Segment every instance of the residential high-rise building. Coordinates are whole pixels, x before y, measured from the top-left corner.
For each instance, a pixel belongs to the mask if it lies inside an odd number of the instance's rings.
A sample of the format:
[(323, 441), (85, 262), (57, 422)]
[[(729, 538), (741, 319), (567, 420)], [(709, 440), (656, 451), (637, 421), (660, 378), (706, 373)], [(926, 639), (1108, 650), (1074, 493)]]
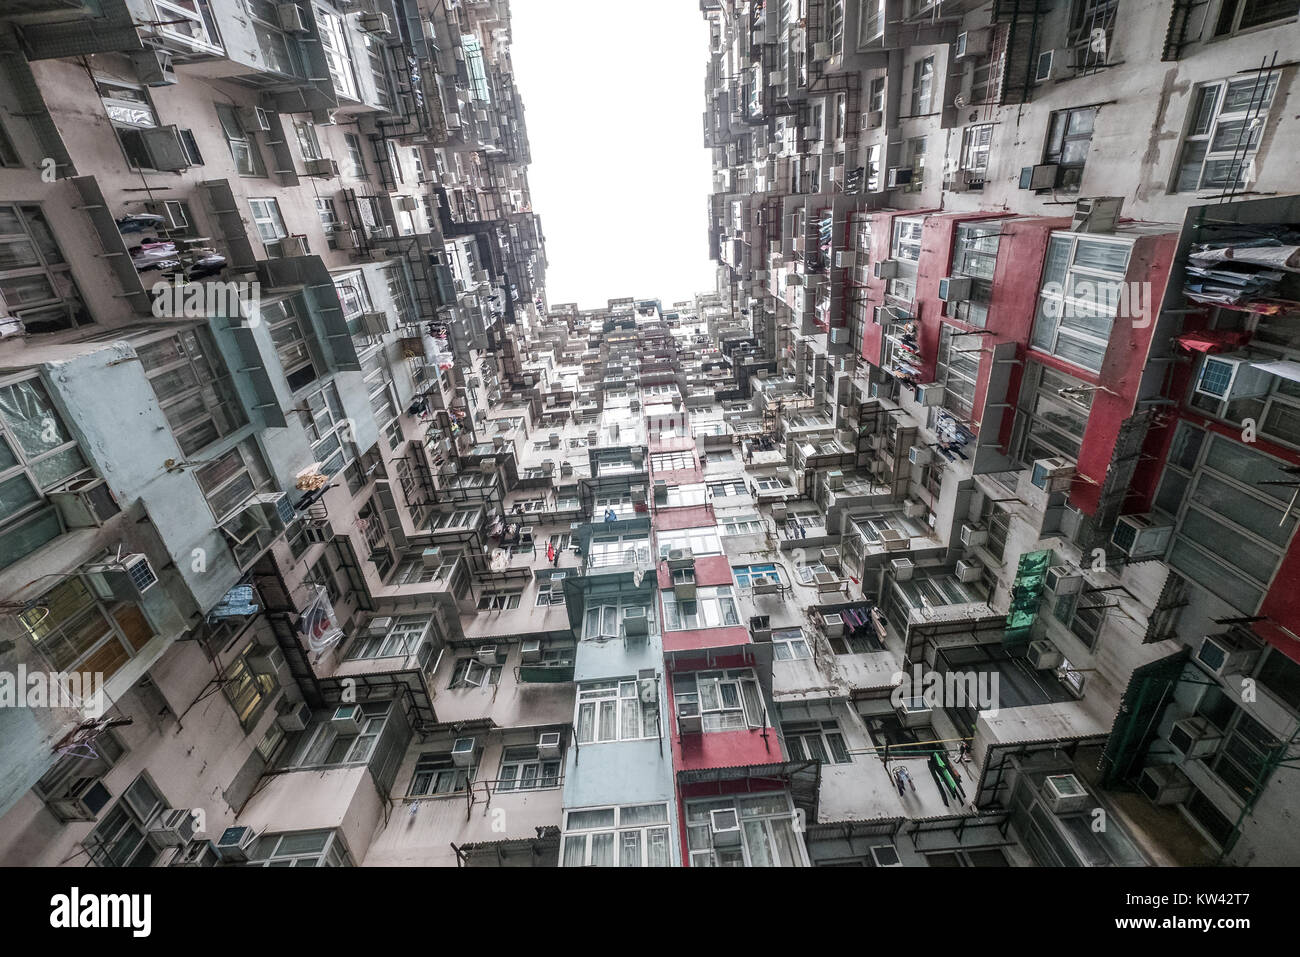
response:
[(512, 68), (509, 0), (23, 0), (0, 12), (0, 492), (0, 863), (104, 866), (947, 866), (1281, 864), (1300, 860), (1286, 776), (1300, 725), (1300, 638), (1294, 508), (1300, 470), (1300, 202), (1295, 193), (1295, 3), (917, 3), (898, 0), (707, 1), (705, 144), (715, 157), (708, 226), (718, 285), (682, 303), (628, 296), (595, 308), (548, 302), (545, 238), (528, 189), (528, 131)]

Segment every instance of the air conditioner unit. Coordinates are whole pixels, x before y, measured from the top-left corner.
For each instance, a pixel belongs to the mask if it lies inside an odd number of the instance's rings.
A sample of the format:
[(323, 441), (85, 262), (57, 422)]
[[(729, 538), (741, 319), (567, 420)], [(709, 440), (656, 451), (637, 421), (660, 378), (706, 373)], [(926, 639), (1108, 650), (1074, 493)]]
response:
[(896, 277), (898, 273), (898, 261), (893, 259), (877, 260), (873, 265), (873, 276), (878, 279), (890, 279)]
[(944, 384), (935, 382), (917, 385), (915, 391), (916, 401), (923, 407), (937, 407), (943, 404), (945, 396)]
[(309, 523), (303, 527), (304, 540), (312, 544), (326, 544), (334, 538), (334, 531), (331, 523), (327, 520), (322, 520)]
[(1082, 811), (1093, 805), (1093, 799), (1076, 776), (1072, 774), (1048, 775), (1043, 783), (1042, 798), (1052, 812), (1057, 815), (1075, 813)]
[(991, 30), (987, 29), (978, 29), (959, 33), (956, 40), (955, 49), (955, 58), (959, 59), (970, 56), (977, 56), (986, 54), (989, 50)]
[(1222, 733), (1203, 716), (1192, 716), (1175, 722), (1168, 738), (1170, 745), (1185, 758), (1194, 759), (1206, 757), (1215, 753), (1222, 742)]
[(1258, 648), (1236, 640), (1228, 635), (1205, 636), (1195, 654), (1196, 660), (1216, 676), (1223, 677), (1230, 675), (1247, 674), (1253, 669), (1260, 653)]
[(186, 845), (194, 838), (195, 829), (194, 812), (190, 809), (177, 809), (167, 808), (158, 812), (148, 829), (149, 837), (154, 844), (171, 847)]
[(175, 85), (177, 80), (173, 65), (173, 58), (170, 53), (160, 50), (141, 50), (132, 54), (130, 58), (138, 81), (144, 85), (152, 87)]
[(779, 578), (759, 575), (751, 577), (750, 581), (752, 593), (756, 595), (761, 594), (769, 594), (780, 593), (781, 587)]
[(232, 863), (242, 863), (248, 861), (248, 853), (256, 839), (256, 832), (249, 826), (233, 826), (225, 829), (214, 846), (218, 856), (223, 862)]
[(785, 75), (784, 71), (778, 70), (770, 71), (768, 75), (768, 84), (775, 86), (783, 85), (785, 81)]
[(1154, 803), (1163, 806), (1183, 803), (1191, 798), (1194, 790), (1193, 784), (1187, 776), (1177, 765), (1166, 764), (1145, 767), (1139, 779), (1138, 789)]
[(1026, 657), (1031, 667), (1036, 670), (1048, 670), (1056, 667), (1061, 664), (1062, 655), (1052, 642), (1046, 639), (1038, 639), (1030, 643)]
[(1081, 574), (1068, 566), (1060, 565), (1049, 567), (1045, 574), (1045, 586), (1048, 591), (1058, 595), (1070, 595), (1079, 593), (1083, 585), (1083, 578)]
[(686, 600), (692, 600), (696, 597), (697, 591), (694, 570), (690, 568), (684, 568), (673, 571), (672, 577), (674, 596), (679, 599)]
[(385, 225), (383, 226), (370, 227), (369, 234), (372, 239), (379, 240), (385, 240), (393, 238), (394, 231), (392, 226)]
[(910, 465), (923, 466), (929, 464), (932, 458), (932, 453), (930, 449), (924, 446), (914, 446), (909, 449), (908, 458)]
[(742, 838), (741, 827), (737, 811), (733, 808), (714, 809), (710, 813), (710, 824), (712, 844), (716, 847), (726, 847), (739, 846)]
[(309, 254), (309, 249), (306, 237), (302, 236), (291, 235), (279, 239), (279, 258), (301, 257)]
[(907, 550), (910, 546), (910, 536), (904, 532), (897, 529), (890, 528), (882, 530), (879, 534), (880, 542), (886, 551), (903, 550)]
[(1264, 396), (1269, 392), (1274, 378), (1270, 373), (1253, 367), (1250, 363), (1259, 361), (1260, 357), (1240, 353), (1236, 354), (1207, 355), (1197, 376), (1194, 389), (1196, 393), (1221, 401)]
[(914, 173), (913, 167), (893, 167), (888, 169), (886, 181), (887, 188), (895, 188), (912, 184)]
[(896, 708), (900, 723), (906, 728), (921, 726), (930, 722), (932, 710), (922, 697), (918, 696), (902, 699)]
[(694, 557), (692, 549), (688, 548), (669, 548), (667, 555), (667, 561), (670, 569), (678, 569), (692, 566), (694, 563)]
[(841, 250), (835, 252), (835, 264), (836, 268), (850, 268), (854, 266), (856, 262), (856, 252), (851, 250)]
[(703, 733), (702, 716), (697, 702), (691, 701), (681, 701), (677, 703), (676, 711), (679, 734), (692, 734)]
[(971, 298), (972, 280), (968, 277), (945, 277), (940, 280), (938, 298), (946, 302), (957, 302), (966, 301)]
[(1060, 492), (1068, 490), (1075, 474), (1075, 464), (1066, 458), (1053, 457), (1034, 461), (1031, 473), (1031, 481), (1034, 486), (1046, 492)]
[(392, 616), (374, 617), (368, 621), (366, 628), (367, 634), (372, 637), (385, 637), (393, 627), (395, 620)]
[(537, 742), (538, 757), (543, 760), (551, 760), (558, 759), (561, 754), (561, 732), (543, 732), (538, 735)]
[(475, 765), (476, 749), (476, 740), (472, 737), (461, 737), (454, 740), (451, 752), (451, 757), (454, 765), (463, 768)]
[(820, 549), (820, 560), (827, 568), (839, 569), (841, 565), (841, 556), (838, 547), (830, 547)]
[(479, 663), (486, 666), (496, 666), (498, 658), (497, 645), (483, 645), (478, 648), (476, 652), (476, 657)]
[(623, 626), (627, 636), (645, 636), (648, 632), (648, 620), (645, 609), (641, 607), (628, 609), (623, 619)]
[(913, 577), (915, 568), (914, 564), (910, 558), (897, 558), (890, 561), (891, 572), (897, 581), (910, 581)]
[(904, 501), (903, 514), (909, 518), (918, 518), (926, 514), (927, 509), (926, 505), (922, 502), (910, 499)]
[(49, 807), (61, 820), (68, 821), (76, 820), (89, 821), (95, 820), (99, 814), (112, 799), (112, 794), (99, 779), (92, 777), (84, 777), (74, 780), (59, 797), (49, 802)]
[(956, 565), (955, 574), (959, 581), (966, 583), (978, 581), (983, 571), (983, 564), (974, 560), (959, 560)]
[(279, 727), (286, 732), (300, 731), (305, 729), (310, 724), (312, 716), (312, 709), (310, 705), (304, 702), (288, 712), (279, 715), (276, 720)]
[(269, 114), (264, 108), (253, 106), (255, 107), (241, 107), (237, 109), (237, 117), (245, 132), (267, 132), (271, 130), (271, 123)]
[(965, 547), (969, 548), (984, 544), (987, 540), (988, 536), (987, 530), (975, 525), (966, 524), (961, 527), (960, 536), (961, 544)]
[(1047, 163), (1022, 168), (1020, 176), (1019, 189), (1046, 190), (1054, 188), (1057, 184), (1060, 166), (1057, 164)]
[(526, 639), (521, 642), (521, 662), (526, 664), (539, 662), (541, 659), (541, 639)]
[(883, 110), (875, 110), (862, 113), (861, 122), (861, 127), (863, 130), (876, 129), (883, 125)]
[(55, 505), (66, 528), (98, 527), (121, 510), (103, 479), (89, 479), (77, 479), (47, 493), (50, 502)]
[(134, 603), (139, 601), (142, 595), (157, 583), (157, 578), (146, 556), (135, 552), (109, 561), (89, 564), (84, 570), (93, 591), (101, 598), (108, 598)]
[(340, 172), (336, 161), (329, 158), (318, 158), (305, 161), (305, 171), (307, 175), (318, 177), (338, 177)]
[(1070, 231), (1096, 233), (1111, 233), (1115, 230), (1123, 204), (1123, 196), (1083, 198), (1076, 200), (1075, 211), (1070, 227)]
[(839, 490), (843, 489), (844, 483), (844, 478), (842, 470), (828, 470), (826, 473), (827, 487), (833, 490)]
[(250, 667), (256, 674), (275, 677), (282, 688), (293, 681), (291, 672), (283, 651), (278, 647), (273, 647), (248, 656), (247, 660)]
[(360, 704), (345, 704), (337, 706), (330, 719), (331, 727), (338, 733), (342, 735), (360, 735), (362, 727), (363, 713)]
[(383, 13), (366, 13), (358, 17), (357, 23), (359, 28), (364, 32), (374, 35), (386, 36), (392, 33), (388, 17)]
[(1157, 523), (1148, 515), (1121, 515), (1112, 534), (1112, 544), (1131, 559), (1163, 557), (1173, 532), (1172, 524)]
[(1068, 48), (1058, 48), (1040, 52), (1036, 64), (1034, 82), (1040, 83), (1063, 78), (1069, 72), (1072, 51)]

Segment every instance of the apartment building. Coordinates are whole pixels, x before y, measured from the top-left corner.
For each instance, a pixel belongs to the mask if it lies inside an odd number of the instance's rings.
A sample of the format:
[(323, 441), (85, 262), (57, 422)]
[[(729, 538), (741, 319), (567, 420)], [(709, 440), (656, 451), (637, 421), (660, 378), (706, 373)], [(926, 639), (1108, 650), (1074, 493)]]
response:
[(7, 457), (0, 536), (0, 674), (101, 673), (104, 699), (0, 708), (0, 863), (84, 866), (977, 866), (1279, 864), (1299, 859), (1286, 776), (1300, 719), (1300, 611), (1294, 592), (1300, 205), (1292, 187), (1295, 3), (914, 3), (891, 0), (701, 1), (709, 31), (703, 131), (715, 165), (708, 226), (718, 285), (679, 303), (627, 296), (594, 309), (547, 300), (545, 237), (528, 188), (528, 132), (511, 65), (508, 0), (25, 0), (0, 11), (0, 201), (8, 224), (0, 266), (0, 434)]
[[(734, 347), (752, 370), (753, 422), (792, 487), (786, 501), (757, 509), (788, 563), (775, 569), (782, 583), (826, 579), (827, 592), (799, 601), (803, 644), (775, 646), (773, 692), (788, 746), (807, 733), (822, 763), (818, 818), (803, 834), (812, 862), (867, 863), (924, 855), (929, 864), (1293, 863), (1298, 849), (1281, 825), (1289, 800), (1285, 766), (1297, 729), (1297, 663), (1292, 510), (1300, 438), (1284, 426), (1295, 385), (1296, 201), (1292, 179), (1295, 4), (849, 2), (703, 3), (711, 37), (703, 131), (715, 158), (709, 241), (719, 264), (719, 291), (752, 326)], [(922, 700), (916, 680), (998, 676), (997, 707)], [(959, 751), (969, 745), (962, 799), (923, 766), (927, 750)], [(919, 791), (887, 776), (901, 764)], [(1110, 826), (1089, 831), (1100, 807)]]

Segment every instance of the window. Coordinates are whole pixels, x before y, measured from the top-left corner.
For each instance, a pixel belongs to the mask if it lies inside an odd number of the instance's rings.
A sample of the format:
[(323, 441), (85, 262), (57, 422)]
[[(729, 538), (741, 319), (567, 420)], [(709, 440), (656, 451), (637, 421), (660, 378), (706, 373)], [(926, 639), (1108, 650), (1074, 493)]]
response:
[(696, 468), (696, 460), (693, 452), (671, 452), (667, 453), (658, 453), (651, 456), (652, 471), (657, 472), (692, 469)]
[(1094, 648), (1102, 625), (1106, 616), (1106, 604), (1105, 594), (1080, 594), (1057, 596), (1052, 615), (1074, 634), (1090, 649)]
[(257, 673), (248, 659), (262, 651), (257, 642), (250, 642), (230, 663), (223, 676), (222, 689), (245, 730), (251, 729), (256, 723), (264, 708), (281, 688), (273, 675)]
[(44, 493), (75, 478), (90, 476), (90, 472), (75, 440), (65, 426), (39, 378), (29, 377), (0, 386), (0, 568), (9, 565), (60, 535), (62, 527), (56, 510), (48, 504)]
[(559, 784), (561, 761), (557, 759), (541, 760), (536, 746), (504, 748), (497, 786), (497, 791), (517, 791), (556, 788)]
[(56, 671), (102, 673), (106, 678), (110, 677), (153, 638), (153, 630), (136, 605), (98, 597), (82, 577), (72, 577), (42, 595), (33, 607), (21, 613), (19, 618), (34, 646)]
[(356, 178), (363, 178), (365, 174), (364, 156), (360, 139), (357, 134), (345, 133), (344, 138), (348, 156), (348, 160), (346, 170), (349, 176)]
[(330, 720), (320, 721), (302, 733), (296, 752), (288, 766), (295, 768), (326, 768), (369, 763), (376, 754), (376, 747), (390, 720), (394, 720), (390, 714), (390, 702), (361, 704), (360, 732), (339, 731)]
[[(482, 687), (494, 686), (499, 683), (502, 668), (500, 664), (492, 665), (485, 665), (479, 661), (477, 657), (469, 658), (457, 658), (448, 688)], [(502, 654), (498, 652), (498, 661), (502, 661)]]
[[(65, 802), (87, 794), (118, 761), (126, 750), (111, 729), (97, 736), (92, 745), (93, 755), (74, 751), (65, 754), (38, 780), (34, 790), (47, 804), (52, 813), (62, 821), (97, 819), (92, 806), (84, 809)], [(93, 811), (88, 816), (85, 811)]]
[[(333, 249), (338, 249), (338, 241), (335, 234), (341, 224), (338, 218), (334, 200), (330, 198), (316, 197), (315, 202), (316, 209), (322, 226), (327, 236), (327, 247)], [(357, 320), (352, 320), (354, 325)], [(358, 333), (354, 330), (353, 335)]]
[(930, 113), (932, 107), (934, 74), (934, 56), (929, 56), (914, 62), (911, 98), (911, 116), (921, 116)]
[(708, 488), (710, 495), (714, 498), (742, 496), (749, 497), (749, 491), (743, 479), (728, 479), (722, 481), (709, 483)]
[(720, 513), (717, 518), (719, 534), (724, 537), (731, 536), (764, 533), (765, 528), (757, 513), (750, 511), (735, 513)]
[(205, 328), (197, 327), (165, 339), (137, 346), (136, 351), (178, 444), (185, 455), (192, 455), (213, 442), (245, 425), (247, 420), (226, 367), (209, 332)]
[(88, 324), (93, 320), (80, 295), (68, 264), (40, 207), (33, 204), (18, 205), (0, 204), (0, 310), (22, 321), (28, 333), (51, 332)]
[(1225, 36), (1294, 18), (1300, 10), (1300, 4), (1293, 0), (1223, 0), (1214, 32), (1215, 37)]
[(671, 591), (663, 592), (665, 630), (686, 630), (737, 625), (739, 621), (737, 607), (733, 597), (731, 586), (698, 587), (695, 600), (678, 600)]
[(480, 596), (477, 606), (478, 610), (491, 610), (495, 611), (512, 610), (519, 607), (522, 592), (518, 591), (510, 591), (508, 592), (485, 592)]
[(973, 401), (979, 369), (980, 355), (979, 349), (953, 349), (953, 338), (959, 333), (950, 325), (941, 322), (936, 379), (944, 385), (943, 406), (960, 419), (970, 422), (973, 414)]
[(273, 198), (250, 198), (249, 203), (256, 229), (259, 237), (265, 245), (268, 255), (275, 256), (281, 255), (281, 245), (279, 241), (288, 235), (277, 200)]
[(253, 28), (265, 69), (294, 77), (300, 74), (299, 63), (300, 53), (297, 40), (286, 36), (279, 23), (276, 3), (271, 0), (246, 0), (246, 6), (254, 17)]
[(477, 754), (474, 766), (464, 768), (456, 766), (450, 752), (426, 752), (419, 755), (408, 792), (408, 796), (427, 796), (463, 792), (475, 779), (477, 768)]
[(1051, 115), (1047, 142), (1044, 155), (1044, 162), (1058, 164), (1055, 188), (1068, 192), (1078, 192), (1094, 128), (1096, 107), (1079, 109), (1059, 111)]
[(361, 38), (366, 51), (367, 61), (376, 93), (376, 100), (381, 106), (388, 107), (392, 106), (392, 96), (389, 88), (384, 46), (378, 38), (366, 32)]
[(323, 158), (314, 125), (310, 120), (294, 120), (293, 125), (299, 146), (301, 155), (304, 160), (311, 160)]
[(673, 678), (674, 705), (680, 712), (682, 704), (697, 704), (702, 718), (703, 731), (708, 732), (765, 727), (766, 715), (757, 681), (751, 669), (703, 672), (679, 674)]
[(983, 328), (987, 321), (988, 306), (990, 301), (1000, 239), (1000, 224), (996, 221), (984, 220), (976, 223), (958, 223), (955, 230), (954, 246), (951, 264), (951, 275), (971, 277), (971, 294), (968, 300), (947, 302), (944, 306), (944, 315), (961, 320), (978, 328)]
[(782, 724), (782, 733), (792, 761), (810, 759), (829, 764), (842, 764), (851, 763), (852, 759), (836, 721), (831, 720)]
[(904, 187), (905, 191), (919, 191), (924, 187), (925, 158), (927, 143), (926, 137), (915, 137), (907, 139), (907, 161), (904, 165), (912, 169), (911, 183)]
[[(395, 657), (406, 658), (416, 655), (420, 650), (425, 634), (431, 626), (431, 618), (428, 614), (398, 617), (391, 628), (382, 636), (363, 635), (354, 640), (347, 651), (346, 660), (357, 660)], [(424, 656), (426, 660), (431, 654), (433, 647), (431, 643), (424, 646)]]
[(92, 831), (84, 843), (92, 862), (99, 867), (123, 867), (152, 866), (160, 852), (148, 840), (147, 829), (154, 816), (166, 805), (159, 793), (142, 774), (130, 785), (121, 798)]
[(1131, 242), (1057, 234), (1051, 237), (1044, 266), (1038, 306), (1031, 342), (1033, 347), (1093, 372), (1100, 372), (1115, 317), (1120, 306), (1127, 267), (1132, 246)]
[(316, 5), (315, 11), (319, 35), (333, 87), (339, 96), (354, 100), (359, 99), (353, 63), (344, 28), (344, 22), (341, 17), (324, 6)]
[(961, 152), (961, 169), (982, 176), (987, 170), (992, 137), (994, 129), (994, 124), (982, 124), (964, 128)]
[(602, 597), (598, 595), (591, 595), (585, 611), (583, 639), (617, 638), (626, 636), (626, 620), (630, 615), (645, 618), (648, 632), (653, 632), (654, 610), (652, 605), (647, 604), (648, 598), (635, 595)]
[(131, 168), (147, 170), (172, 166), (158, 161), (151, 152), (149, 136), (145, 131), (159, 127), (158, 119), (147, 92), (144, 87), (104, 78), (97, 77), (94, 82), (111, 124)]
[(733, 566), (732, 570), (737, 586), (743, 588), (752, 587), (754, 578), (763, 577), (770, 580), (775, 579), (784, 583), (785, 577), (777, 564), (772, 563), (744, 566)]
[(1284, 463), (1231, 439), (1182, 423), (1175, 435), (1154, 505), (1176, 519), (1175, 535), (1166, 560), (1176, 570), (1245, 614), (1255, 613), (1279, 567), (1297, 526), (1296, 510), (1288, 507), (1294, 490)]
[(1092, 401), (1093, 393), (1083, 381), (1048, 368), (1036, 362), (1027, 362), (1025, 379), (1020, 392), (1019, 405), (1011, 446), (1019, 461), (1027, 465), (1040, 458), (1059, 456), (1077, 460)]
[(597, 866), (614, 867), (671, 867), (671, 848), (668, 809), (666, 804), (647, 805), (571, 810), (566, 812), (560, 866), (569, 867)]
[(311, 326), (301, 314), (303, 300), (301, 295), (279, 299), (261, 306), (261, 318), (268, 326), (281, 367), (291, 392), (297, 392), (315, 380), (319, 374), (309, 343), (308, 332)]
[(250, 859), (254, 866), (271, 867), (349, 867), (354, 866), (339, 834), (331, 829), (318, 831), (292, 832), (264, 835), (260, 837)]
[(219, 103), (215, 105), (219, 121), (229, 146), (236, 168), (240, 175), (249, 176), (266, 177), (266, 171), (259, 147), (243, 126), (236, 109), (232, 105)]
[(702, 483), (668, 487), (665, 507), (679, 507), (703, 505), (706, 501), (706, 486)]
[[(794, 827), (795, 814), (788, 795), (782, 791), (765, 794), (688, 802), (686, 806), (687, 838), (691, 867), (778, 867), (807, 866), (805, 852)], [(742, 842), (734, 847), (715, 847), (712, 838), (712, 812), (717, 810), (734, 812), (741, 826)]]
[(772, 646), (775, 660), (796, 660), (807, 659), (811, 657), (811, 651), (808, 643), (801, 628), (774, 630), (772, 634)]
[(695, 556), (721, 554), (722, 550), (720, 538), (716, 527), (704, 527), (700, 528), (665, 531), (657, 533), (658, 556), (660, 560), (667, 558), (669, 551), (675, 549), (691, 549)]
[(347, 440), (350, 433), (350, 421), (346, 416), (334, 382), (330, 381), (319, 390), (305, 397), (304, 406), (300, 406), (299, 414), (305, 435), (312, 444), (312, 458), (320, 464), (320, 473), (329, 476), (337, 475), (344, 467), (348, 459), (355, 457), (355, 451)]
[(1245, 187), (1252, 178), (1252, 166), (1277, 85), (1278, 73), (1235, 80), (1225, 80), (1198, 86), (1194, 94), (1192, 112), (1175, 176), (1174, 193), (1209, 189), (1234, 190)]
[(270, 475), (254, 440), (250, 437), (195, 472), (197, 480), (216, 518), (221, 521), (243, 506), (255, 492), (268, 488), (271, 484)]
[(538, 590), (535, 605), (539, 607), (548, 607), (554, 605), (565, 605), (565, 598), (563, 588), (563, 581), (567, 576), (567, 571), (539, 571), (536, 575), (538, 582)]
[(585, 683), (578, 688), (576, 720), (577, 740), (579, 744), (597, 743), (660, 737), (658, 701), (642, 702), (638, 692), (638, 681), (629, 679)]

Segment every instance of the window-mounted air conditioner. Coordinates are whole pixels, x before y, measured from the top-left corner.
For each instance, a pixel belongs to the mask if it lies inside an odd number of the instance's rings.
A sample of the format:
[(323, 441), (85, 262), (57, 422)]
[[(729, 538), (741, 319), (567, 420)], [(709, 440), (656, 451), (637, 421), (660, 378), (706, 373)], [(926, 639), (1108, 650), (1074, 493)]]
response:
[(1244, 642), (1239, 641), (1228, 635), (1205, 636), (1194, 655), (1198, 662), (1216, 676), (1223, 677), (1230, 675), (1247, 674), (1252, 670), (1259, 656), (1259, 649)]
[(274, 677), (282, 688), (292, 683), (292, 674), (283, 651), (278, 646), (263, 650), (248, 656), (248, 664), (255, 674)]
[(874, 262), (872, 268), (874, 277), (878, 279), (888, 279), (895, 278), (898, 273), (898, 261), (893, 259), (885, 259)]
[(121, 510), (103, 479), (89, 479), (77, 479), (47, 493), (47, 497), (58, 510), (65, 527), (70, 528), (98, 527)]
[(1048, 163), (1022, 168), (1020, 176), (1019, 188), (1037, 191), (1052, 189), (1057, 185), (1060, 168), (1058, 164)]
[(369, 620), (366, 626), (366, 633), (371, 637), (385, 637), (393, 627), (395, 619), (390, 616), (374, 617)]
[(340, 173), (338, 164), (335, 160), (328, 158), (308, 159), (305, 163), (306, 176), (330, 178), (338, 177)]
[(1175, 722), (1168, 738), (1170, 745), (1185, 758), (1192, 759), (1203, 758), (1213, 754), (1218, 750), (1223, 738), (1222, 733), (1203, 716), (1192, 716)]
[(1059, 492), (1068, 491), (1075, 474), (1075, 464), (1069, 460), (1058, 456), (1034, 461), (1031, 473), (1031, 483), (1037, 488), (1046, 492)]
[(910, 536), (902, 530), (890, 528), (882, 530), (879, 534), (881, 544), (887, 551), (906, 550), (910, 548)]
[(972, 281), (969, 277), (958, 276), (954, 277), (947, 277), (940, 279), (938, 298), (946, 302), (957, 302), (966, 301), (971, 299)]
[(1093, 799), (1076, 776), (1072, 774), (1048, 775), (1043, 784), (1042, 798), (1051, 811), (1056, 815), (1076, 813), (1084, 810), (1093, 804)]
[(877, 129), (883, 125), (883, 110), (874, 110), (861, 113), (861, 129), (866, 130)]
[(827, 486), (832, 490), (841, 490), (844, 486), (844, 478), (842, 470), (828, 470), (826, 473)]
[(1050, 566), (1045, 573), (1045, 586), (1048, 591), (1058, 595), (1070, 595), (1079, 593), (1082, 589), (1083, 583), (1083, 576), (1068, 565)]
[(643, 636), (647, 634), (648, 628), (648, 620), (644, 606), (628, 609), (624, 615), (623, 622), (625, 633), (629, 636)]
[(908, 499), (904, 501), (903, 514), (909, 518), (918, 518), (924, 516), (927, 510), (926, 505), (922, 502), (912, 499)]
[(176, 809), (168, 808), (160, 810), (148, 828), (150, 840), (156, 845), (173, 847), (188, 844), (193, 838), (195, 831), (194, 812), (190, 809)]
[(1251, 363), (1260, 359), (1246, 354), (1227, 354), (1223, 355), (1206, 355), (1196, 379), (1195, 393), (1222, 401), (1267, 395), (1275, 378), (1270, 373), (1253, 367)]
[(835, 252), (835, 264), (836, 268), (852, 268), (856, 263), (856, 252), (852, 250), (841, 250)]
[(157, 583), (157, 577), (147, 557), (142, 554), (133, 553), (106, 561), (89, 564), (84, 570), (92, 589), (100, 598), (137, 603), (143, 594)]
[(1061, 79), (1066, 76), (1069, 71), (1072, 52), (1069, 48), (1057, 48), (1044, 51), (1039, 54), (1036, 62), (1034, 81), (1038, 83)]
[(1039, 639), (1030, 643), (1026, 657), (1031, 667), (1037, 670), (1047, 670), (1057, 667), (1062, 662), (1062, 655), (1052, 642), (1046, 639)]
[(552, 732), (543, 732), (538, 735), (537, 742), (538, 757), (543, 760), (559, 759), (561, 752), (561, 734), (557, 731)]
[(1112, 534), (1112, 544), (1131, 559), (1163, 557), (1173, 532), (1173, 525), (1154, 521), (1150, 515), (1121, 515)]
[(225, 829), (214, 845), (217, 854), (221, 861), (228, 863), (241, 863), (248, 861), (248, 854), (256, 839), (256, 832), (249, 826), (233, 826)]
[(334, 531), (331, 524), (328, 520), (312, 521), (302, 527), (304, 540), (311, 544), (326, 544), (334, 538)]
[(960, 534), (960, 539), (963, 546), (969, 548), (984, 544), (987, 540), (988, 535), (987, 530), (975, 525), (968, 524), (964, 524), (961, 529)]
[(909, 449), (908, 456), (909, 464), (917, 466), (923, 466), (929, 464), (932, 459), (932, 452), (928, 447), (922, 446), (914, 446)]
[(112, 794), (99, 779), (92, 777), (84, 777), (72, 781), (63, 793), (47, 802), (52, 812), (62, 821), (93, 821), (112, 799)]
[(676, 709), (678, 728), (680, 734), (694, 734), (702, 732), (702, 716), (697, 701), (678, 701)]
[(714, 847), (728, 847), (740, 845), (742, 832), (737, 811), (733, 808), (714, 809), (710, 813), (710, 827), (712, 843)]
[(476, 754), (476, 740), (472, 737), (462, 737), (454, 740), (451, 751), (451, 757), (454, 765), (458, 767), (470, 767), (474, 765)]
[(903, 698), (896, 708), (896, 712), (903, 727), (909, 728), (929, 723), (932, 710), (922, 697)]
[(277, 4), (276, 10), (281, 30), (292, 33), (305, 33), (309, 32), (307, 24), (301, 10), (296, 3), (285, 2)]
[(772, 594), (781, 592), (781, 586), (779, 578), (772, 576), (757, 575), (759, 576), (752, 576), (750, 581), (752, 593), (756, 595), (761, 594)]
[(888, 169), (886, 182), (888, 188), (895, 188), (911, 184), (913, 180), (914, 170), (910, 167), (893, 167)]
[(1189, 778), (1177, 765), (1167, 764), (1145, 767), (1138, 781), (1138, 789), (1155, 804), (1163, 806), (1183, 803), (1191, 798), (1194, 788)]
[(435, 569), (440, 567), (442, 563), (442, 558), (441, 549), (437, 547), (430, 547), (423, 550), (421, 556), (422, 564), (425, 569)]
[(346, 704), (337, 706), (330, 719), (331, 726), (339, 735), (357, 735), (361, 733), (363, 714), (360, 704)]
[(521, 642), (521, 662), (526, 664), (539, 662), (541, 659), (541, 639), (526, 639)]
[(134, 52), (130, 58), (135, 71), (136, 77), (141, 84), (151, 87), (171, 86), (177, 83), (177, 77), (174, 70), (173, 59), (171, 53), (161, 50), (146, 50)]
[(304, 702), (289, 711), (279, 715), (276, 720), (279, 727), (286, 732), (302, 731), (311, 723), (312, 710), (310, 705)]
[(496, 666), (498, 658), (497, 645), (483, 645), (478, 648), (476, 652), (476, 657), (479, 663), (486, 666)]
[(292, 235), (283, 237), (278, 241), (279, 247), (279, 258), (289, 258), (309, 255), (310, 250), (305, 236)]
[(392, 32), (388, 16), (383, 13), (366, 13), (358, 17), (357, 24), (360, 30), (369, 34), (379, 36), (387, 36)]
[(915, 389), (915, 399), (923, 407), (937, 407), (943, 404), (945, 392), (943, 383), (934, 383), (918, 384)]
[(891, 572), (897, 581), (908, 581), (912, 579), (915, 568), (914, 564), (910, 558), (897, 558), (890, 561)]
[(958, 580), (964, 583), (969, 583), (979, 580), (983, 570), (983, 564), (974, 560), (959, 560), (956, 565), (955, 573)]
[(245, 132), (269, 132), (271, 128), (270, 114), (263, 108), (254, 106), (255, 107), (241, 107), (237, 109), (237, 116), (240, 123)]
[(991, 29), (983, 28), (959, 33), (956, 40), (954, 54), (956, 59), (987, 54), (989, 50)]

